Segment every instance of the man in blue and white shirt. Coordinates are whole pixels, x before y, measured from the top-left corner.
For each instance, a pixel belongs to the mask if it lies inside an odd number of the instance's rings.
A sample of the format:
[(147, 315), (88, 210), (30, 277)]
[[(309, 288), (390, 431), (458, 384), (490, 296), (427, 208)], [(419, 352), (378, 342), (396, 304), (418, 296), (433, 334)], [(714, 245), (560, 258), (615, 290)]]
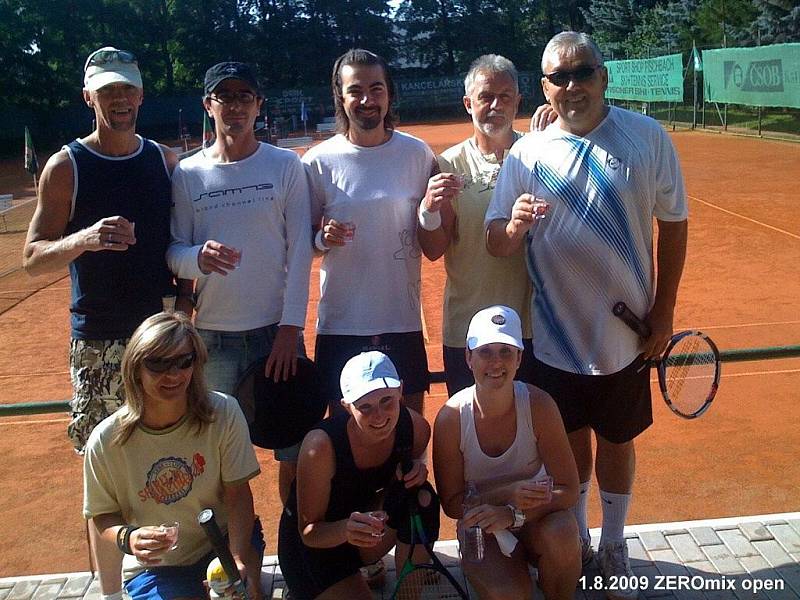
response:
[[(588, 35), (564, 31), (547, 44), (542, 60), (544, 94), (559, 117), (552, 127), (530, 134), (515, 145), (504, 164), (486, 218), (488, 251), (503, 257), (525, 244), (535, 292), (533, 300), (535, 383), (550, 393), (559, 404), (579, 471), (582, 492), (575, 510), (583, 541), (585, 563), (593, 557), (586, 522), (586, 502), (593, 463), (591, 430), (597, 440), (596, 471), (603, 501), (603, 527), (598, 558), (604, 576), (631, 575), (623, 533), (635, 471), (634, 439), (652, 423), (649, 372), (642, 362), (660, 355), (673, 331), (673, 313), (685, 256), (687, 233), (687, 205), (679, 162), (668, 136), (656, 120), (605, 104), (604, 97), (608, 79), (600, 51)], [(644, 341), (611, 313), (614, 303), (623, 301), (651, 327), (652, 335)], [(652, 217), (658, 221), (658, 247), (654, 265)]]

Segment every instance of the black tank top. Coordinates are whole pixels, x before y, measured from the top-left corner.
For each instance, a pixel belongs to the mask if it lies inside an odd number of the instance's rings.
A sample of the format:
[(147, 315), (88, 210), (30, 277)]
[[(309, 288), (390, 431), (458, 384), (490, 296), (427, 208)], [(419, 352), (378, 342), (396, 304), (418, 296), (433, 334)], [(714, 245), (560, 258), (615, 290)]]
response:
[[(347, 422), (351, 417), (349, 413), (336, 415), (323, 421), (314, 428), (323, 430), (332, 441), (336, 462), (336, 471), (331, 481), (331, 490), (325, 520), (331, 522), (347, 518), (354, 511), (363, 512), (374, 508), (379, 492), (390, 484), (394, 477), (397, 466), (403, 458), (410, 455), (413, 445), (413, 421), (407, 407), (401, 406), (398, 422), (396, 428), (394, 445), (390, 457), (380, 466), (361, 470), (356, 466), (347, 432)], [(296, 488), (294, 481), (287, 506), (297, 507)]]
[(135, 223), (136, 244), (123, 251), (85, 252), (69, 264), (72, 287), (71, 320), (72, 337), (82, 339), (116, 339), (130, 337), (134, 329), (147, 317), (162, 310), (162, 297), (173, 291), (172, 276), (167, 267), (165, 256), (170, 237), (171, 183), (161, 152), (154, 142), (142, 138), (140, 150), (127, 157), (103, 157), (75, 140), (67, 146), (75, 165), (75, 200), (74, 213), (66, 229), (67, 235), (93, 225), (101, 218), (119, 215)]

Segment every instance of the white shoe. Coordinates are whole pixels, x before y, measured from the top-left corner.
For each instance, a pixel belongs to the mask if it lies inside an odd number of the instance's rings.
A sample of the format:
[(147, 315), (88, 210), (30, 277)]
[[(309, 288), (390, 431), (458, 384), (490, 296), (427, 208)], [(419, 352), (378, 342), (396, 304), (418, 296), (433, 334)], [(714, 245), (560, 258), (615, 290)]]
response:
[(630, 567), (627, 544), (623, 541), (615, 543), (602, 545), (598, 548), (597, 560), (606, 590), (606, 595), (609, 600), (630, 600), (638, 598), (638, 583)]

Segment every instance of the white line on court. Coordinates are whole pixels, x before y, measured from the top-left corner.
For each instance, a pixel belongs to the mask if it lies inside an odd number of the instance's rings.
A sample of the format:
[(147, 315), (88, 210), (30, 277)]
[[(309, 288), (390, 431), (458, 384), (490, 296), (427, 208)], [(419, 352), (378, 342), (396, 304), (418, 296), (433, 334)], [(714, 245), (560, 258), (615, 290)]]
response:
[(30, 373), (8, 374), (0, 374), (0, 379), (8, 378), (31, 377), (37, 377), (55, 375), (69, 375), (69, 371), (58, 371), (54, 372), (42, 372)]
[[(722, 379), (727, 379), (733, 377), (760, 376), (778, 374), (800, 373), (800, 369), (786, 369), (784, 370), (772, 370), (754, 371), (730, 373), (725, 372), (721, 375)], [(690, 376), (685, 378), (686, 380), (701, 379), (708, 379), (708, 374), (703, 376)], [(650, 378), (650, 384), (658, 384), (658, 378)]]
[(767, 224), (721, 207), (710, 202), (703, 200), (691, 195), (687, 195), (687, 197), (700, 203), (725, 213), (742, 219), (786, 235), (798, 240), (800, 240), (800, 235), (795, 234), (790, 232)]
[(66, 423), (70, 420), (67, 416), (62, 418), (48, 419), (42, 419), (22, 421), (6, 421), (0, 420), (0, 427), (4, 426), (17, 425), (37, 424), (58, 423)]
[(755, 322), (740, 324), (714, 325), (695, 327), (684, 327), (686, 328), (676, 327), (676, 330), (687, 329), (698, 329), (702, 331), (716, 329), (732, 329), (748, 327), (761, 327), (800, 324), (800, 320), (791, 320), (789, 321), (767, 322)]

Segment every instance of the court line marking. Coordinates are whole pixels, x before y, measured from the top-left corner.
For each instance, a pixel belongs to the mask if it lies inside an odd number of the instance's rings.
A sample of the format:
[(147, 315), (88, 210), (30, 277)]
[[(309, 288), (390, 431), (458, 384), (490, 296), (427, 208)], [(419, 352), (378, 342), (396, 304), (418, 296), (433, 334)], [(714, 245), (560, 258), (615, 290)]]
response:
[[(800, 373), (800, 369), (784, 369), (782, 370), (752, 371), (729, 373), (722, 373), (721, 376), (722, 380), (734, 377), (757, 376), (780, 374)], [(685, 378), (686, 380), (697, 379), (706, 379), (709, 377), (707, 376), (690, 376)], [(659, 383), (658, 378), (651, 378), (649, 383)]]
[(31, 373), (9, 374), (0, 374), (0, 379), (5, 379), (23, 377), (36, 377), (56, 375), (68, 375), (71, 373), (68, 371), (58, 371), (56, 372), (41, 372)]
[(40, 419), (25, 421), (0, 421), (0, 426), (17, 425), (36, 424), (59, 423), (65, 423), (69, 422), (69, 417), (63, 417), (65, 418), (49, 419)]
[(721, 325), (712, 325), (696, 327), (676, 327), (676, 330), (691, 329), (709, 330), (714, 329), (732, 329), (748, 327), (762, 327), (769, 326), (773, 327), (783, 325), (789, 325), (800, 324), (800, 320), (789, 320), (791, 321), (767, 322), (754, 322), (741, 324)]
[(767, 224), (727, 209), (721, 207), (712, 203), (687, 194), (687, 198), (694, 200), (700, 203), (725, 213), (764, 227), (779, 233), (786, 235), (795, 239), (800, 240), (800, 235), (795, 234), (790, 232)]
[(45, 291), (61, 291), (70, 290), (70, 287), (52, 287), (47, 286), (37, 290), (36, 289), (32, 290), (3, 290), (0, 294), (33, 294)]

